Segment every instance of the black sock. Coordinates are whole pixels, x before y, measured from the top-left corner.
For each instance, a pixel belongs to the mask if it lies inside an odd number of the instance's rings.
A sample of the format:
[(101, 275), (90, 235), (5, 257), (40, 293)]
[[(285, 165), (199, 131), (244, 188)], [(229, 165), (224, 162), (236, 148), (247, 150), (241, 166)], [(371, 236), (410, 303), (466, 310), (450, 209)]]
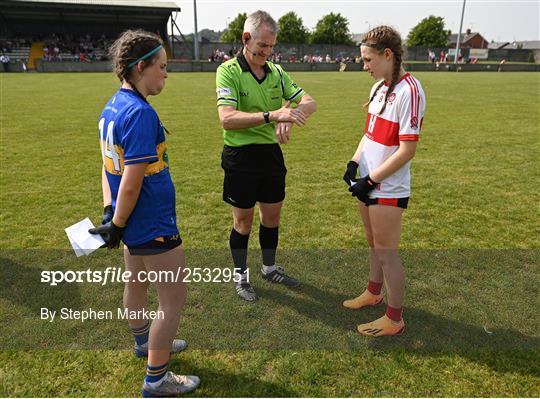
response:
[(235, 269), (235, 273), (245, 273), (247, 268), (247, 251), (249, 238), (250, 234), (243, 235), (238, 232), (233, 228), (230, 235), (230, 248), (232, 256)]
[(272, 266), (275, 264), (276, 250), (278, 245), (279, 231), (279, 227), (270, 228), (266, 227), (261, 224), (259, 231), (259, 240), (262, 251), (263, 265), (268, 266)]

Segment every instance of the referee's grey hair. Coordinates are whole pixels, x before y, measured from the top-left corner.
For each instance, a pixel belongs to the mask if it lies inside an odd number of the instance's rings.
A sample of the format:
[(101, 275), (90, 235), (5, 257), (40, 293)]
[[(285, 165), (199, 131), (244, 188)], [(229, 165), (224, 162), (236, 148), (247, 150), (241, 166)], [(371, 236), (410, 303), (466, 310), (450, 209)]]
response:
[(258, 10), (248, 16), (244, 24), (244, 32), (249, 32), (254, 38), (263, 26), (267, 28), (270, 32), (274, 33), (278, 33), (278, 26), (275, 20), (268, 13), (264, 11)]

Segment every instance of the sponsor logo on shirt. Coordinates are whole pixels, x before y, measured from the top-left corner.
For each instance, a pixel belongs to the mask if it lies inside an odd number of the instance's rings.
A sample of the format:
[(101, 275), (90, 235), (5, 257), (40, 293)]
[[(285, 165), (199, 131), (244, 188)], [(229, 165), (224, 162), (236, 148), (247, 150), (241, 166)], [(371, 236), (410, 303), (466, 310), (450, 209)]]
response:
[(231, 89), (229, 88), (218, 88), (216, 91), (218, 95), (218, 97), (226, 96), (230, 96), (231, 94)]
[(418, 126), (418, 118), (415, 116), (414, 115), (411, 119), (411, 128), (412, 128), (416, 129)]

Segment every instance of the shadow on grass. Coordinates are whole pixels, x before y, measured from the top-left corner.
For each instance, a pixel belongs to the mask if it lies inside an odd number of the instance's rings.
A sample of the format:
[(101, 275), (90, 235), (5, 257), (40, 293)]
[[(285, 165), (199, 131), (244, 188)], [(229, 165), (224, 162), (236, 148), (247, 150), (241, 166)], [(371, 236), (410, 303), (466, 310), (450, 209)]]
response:
[[(404, 316), (406, 323), (406, 331), (402, 336), (373, 338), (361, 336), (356, 333), (357, 324), (372, 321), (384, 314), (385, 309), (384, 305), (357, 310), (344, 309), (341, 305), (346, 296), (322, 290), (308, 283), (304, 283), (294, 292), (305, 294), (307, 298), (300, 298), (292, 292), (285, 291), (280, 287), (256, 287), (261, 297), (281, 306), (291, 308), (299, 314), (349, 335), (354, 334), (356, 342), (348, 341), (351, 349), (363, 347), (376, 351), (408, 351), (429, 356), (436, 354), (456, 354), (486, 365), (499, 372), (514, 372), (538, 375), (540, 371), (537, 360), (540, 354), (540, 338), (527, 336), (516, 330), (505, 328), (488, 330), (481, 326), (466, 323), (428, 312), (418, 308), (406, 308)], [(346, 349), (329, 341), (322, 343), (320, 349), (331, 349), (341, 350)], [(530, 361), (535, 358), (535, 362)]]
[(191, 362), (189, 360), (175, 359), (171, 358), (170, 369), (180, 371), (184, 370), (201, 377), (201, 387), (188, 396), (197, 397), (296, 397), (297, 393), (286, 386), (282, 383), (275, 383), (261, 380), (255, 376), (251, 376), (245, 373), (218, 371), (208, 367)]
[[(53, 309), (65, 307), (80, 308), (81, 296), (78, 284), (61, 284), (54, 286), (41, 282), (41, 270), (35, 267), (27, 266), (28, 262), (22, 261), (16, 262), (11, 258), (0, 257), (0, 298), (4, 299), (14, 305), (26, 308), (36, 315), (40, 315), (40, 311), (42, 307), (47, 307)], [(51, 260), (42, 258), (44, 263)], [(54, 255), (54, 252), (49, 252), (48, 255)], [(44, 250), (40, 254), (47, 255)], [(16, 312), (21, 312), (17, 309), (12, 309)]]
[[(439, 284), (431, 291), (423, 290), (434, 300), (428, 301), (420, 295), (416, 307), (405, 308), (406, 332), (402, 337), (372, 339), (356, 335), (356, 324), (372, 321), (384, 314), (384, 305), (353, 311), (342, 307), (343, 300), (347, 298), (342, 292), (351, 292), (357, 278), (349, 271), (362, 253), (334, 251), (321, 253), (314, 252), (291, 254), (296, 260), (291, 270), (305, 281), (301, 287), (292, 289), (262, 281), (257, 273), (253, 274), (255, 288), (262, 300), (252, 304), (239, 300), (232, 283), (222, 284), (205, 283), (197, 285), (190, 293), (190, 305), (186, 308), (180, 329), (182, 338), (186, 338), (194, 348), (230, 351), (243, 350), (276, 350), (401, 351), (430, 355), (458, 354), (501, 371), (528, 373), (535, 369), (529, 363), (537, 363), (540, 338), (526, 335), (519, 331), (535, 331), (534, 326), (517, 312), (518, 305), (525, 304), (528, 313), (533, 307), (533, 295), (514, 307), (507, 303), (499, 320), (500, 327), (486, 331), (476, 315), (468, 315), (469, 301), (463, 301), (447, 312), (430, 311), (425, 309), (446, 309), (446, 304), (454, 298), (472, 298), (474, 286), (462, 291), (463, 282), (442, 280), (438, 277), (454, 276), (444, 272), (444, 267), (422, 269), (424, 284)], [(121, 305), (123, 284), (63, 284), (53, 287), (40, 282), (40, 270), (102, 270), (111, 265), (121, 265), (121, 251), (97, 253), (93, 256), (75, 259), (72, 253), (57, 251), (32, 252), (26, 250), (8, 252), (6, 257), (0, 253), (0, 298), (3, 302), (2, 312), (7, 316), (0, 321), (5, 324), (1, 336), (5, 348), (29, 349), (38, 347), (48, 349), (125, 348), (128, 339), (125, 320), (94, 320), (81, 323), (73, 319), (60, 323), (47, 323), (39, 319), (40, 307), (58, 308), (62, 307), (79, 308), (113, 309)], [(456, 276), (468, 281), (471, 277), (462, 273), (478, 274), (478, 270), (488, 270), (493, 274), (479, 276), (483, 283), (490, 282), (490, 291), (476, 291), (490, 297), (485, 307), (497, 308), (499, 294), (518, 299), (516, 292), (534, 293), (535, 279), (532, 273), (535, 259), (527, 253), (497, 253), (492, 254), (498, 263), (481, 260), (481, 264), (491, 266), (478, 269), (479, 257), (468, 257), (471, 266)], [(220, 266), (227, 257), (226, 251), (211, 251), (196, 252), (190, 259), (191, 266)], [(438, 263), (463, 264), (465, 255), (437, 258)], [(508, 287), (494, 285), (502, 274), (513, 283)], [(414, 253), (417, 265), (423, 266), (429, 254)], [(509, 274), (528, 266), (523, 275)], [(334, 265), (333, 274), (327, 274), (327, 265)], [(475, 303), (482, 303), (481, 295)], [(304, 265), (310, 266), (308, 274)], [(304, 274), (296, 273), (303, 268)], [(529, 358), (533, 361), (520, 361)]]

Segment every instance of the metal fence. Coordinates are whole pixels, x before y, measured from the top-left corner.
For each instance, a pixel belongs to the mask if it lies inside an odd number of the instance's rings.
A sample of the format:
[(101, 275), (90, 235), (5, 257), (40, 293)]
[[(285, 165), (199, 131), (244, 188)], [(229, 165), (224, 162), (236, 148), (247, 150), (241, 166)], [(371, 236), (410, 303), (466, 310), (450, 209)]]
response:
[[(275, 53), (280, 53), (285, 61), (293, 56), (299, 61), (306, 55), (320, 55), (324, 57), (328, 54), (333, 59), (340, 57), (348, 57), (353, 58), (359, 55), (359, 50), (358, 46), (315, 44), (310, 45), (306, 44), (277, 44), (275, 48)], [(513, 62), (529, 62), (534, 59), (535, 55), (534, 50), (514, 49), (491, 50), (491, 48), (488, 53), (488, 61), (500, 61), (503, 59)], [(428, 55), (429, 49), (433, 51), (437, 60), (439, 60), (441, 50), (448, 54), (449, 47), (405, 47), (404, 61), (428, 61)], [(241, 44), (218, 43), (206, 42), (200, 44), (200, 60), (208, 60), (214, 51), (217, 49), (227, 54), (233, 53), (233, 51), (241, 48)], [(174, 43), (174, 58), (189, 60), (193, 59), (193, 43), (189, 42), (181, 43)], [(469, 56), (469, 49), (465, 48), (460, 50), (462, 57), (466, 60)]]

